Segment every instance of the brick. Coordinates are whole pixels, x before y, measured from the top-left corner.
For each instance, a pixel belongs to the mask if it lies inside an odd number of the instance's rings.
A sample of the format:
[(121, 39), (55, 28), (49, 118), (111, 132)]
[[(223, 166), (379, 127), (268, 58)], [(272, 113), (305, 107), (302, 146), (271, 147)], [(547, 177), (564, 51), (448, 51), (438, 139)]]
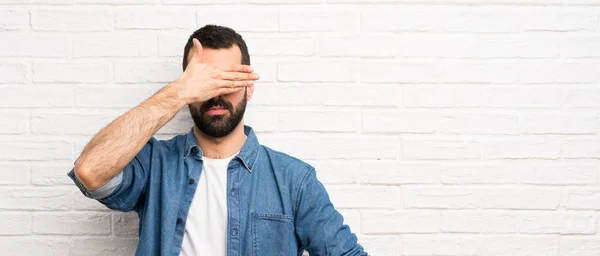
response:
[(362, 184), (384, 184), (389, 185), (412, 184), (436, 184), (439, 179), (439, 173), (441, 166), (437, 164), (429, 163), (408, 163), (384, 161), (379, 161), (375, 162), (364, 162), (360, 164), (360, 178)]
[(161, 1), (157, 0), (74, 0), (79, 4), (102, 4), (119, 5), (123, 5), (142, 4), (155, 4)]
[(10, 253), (17, 255), (69, 255), (69, 248), (71, 243), (69, 238), (45, 237), (35, 237), (21, 236), (19, 237), (3, 237), (0, 241), (0, 248), (10, 248)]
[(546, 212), (542, 213), (529, 213), (522, 216), (519, 221), (519, 233), (524, 234), (585, 234), (589, 235), (594, 234), (596, 226), (596, 218), (594, 214), (580, 213), (569, 213)]
[[(400, 106), (402, 103), (402, 87), (392, 84), (367, 84), (363, 85), (342, 85), (338, 86), (334, 85), (326, 86), (322, 86), (323, 105), (330, 106), (370, 106), (393, 107)], [(380, 95), (386, 95), (386, 97), (380, 97)], [(310, 98), (306, 98), (308, 101)]]
[(31, 76), (28, 68), (25, 63), (13, 62), (4, 62), (0, 64), (0, 83), (10, 83), (14, 84), (19, 83), (24, 83), (29, 80)]
[(518, 230), (518, 218), (516, 214), (505, 212), (474, 212), (452, 211), (450, 212), (445, 212), (441, 214), (441, 229), (443, 233), (474, 233), (497, 234), (515, 234)]
[(403, 254), (414, 256), (442, 255), (453, 256), (473, 256), (478, 255), (478, 242), (474, 237), (456, 236), (422, 235), (407, 235), (402, 237)]
[(430, 7), (415, 6), (387, 7), (370, 8), (363, 11), (362, 16), (362, 31), (371, 32), (386, 32), (415, 31), (417, 32), (439, 30), (442, 25), (442, 16), (435, 12), (431, 11)]
[(242, 4), (292, 4), (302, 4), (319, 3), (323, 3), (323, 0), (290, 0), (292, 1), (284, 0), (241, 0)]
[(356, 234), (360, 234), (361, 232), (360, 227), (361, 229), (361, 218), (359, 210), (343, 209), (337, 209), (339, 213), (343, 216), (344, 220), (344, 224), (349, 226), (352, 232)]
[(56, 83), (105, 83), (111, 80), (112, 77), (110, 63), (105, 61), (89, 61), (59, 61), (51, 61), (37, 62), (33, 63), (33, 82)]
[(352, 136), (329, 135), (317, 136), (290, 136), (269, 135), (261, 137), (262, 144), (269, 146), (270, 145), (276, 149), (304, 159), (396, 159), (400, 153), (400, 145), (399, 141), (393, 138), (377, 136), (362, 136), (358, 137)]
[[(278, 126), (278, 119), (273, 117), (275, 117), (278, 115), (278, 112), (271, 109), (267, 109), (251, 106), (246, 109), (244, 116), (244, 123), (251, 125), (256, 132), (272, 132), (277, 130)], [(269, 113), (269, 115), (265, 115), (265, 113)]]
[(481, 106), (485, 107), (504, 108), (554, 108), (560, 106), (562, 94), (561, 93), (561, 89), (557, 87), (541, 86), (534, 86), (530, 87), (490, 87), (482, 88), (480, 98)]
[(31, 170), (31, 183), (35, 185), (45, 185), (49, 186), (62, 185), (73, 185), (73, 182), (66, 174), (73, 166), (69, 164), (56, 164), (44, 163), (42, 164), (36, 164), (32, 165)]
[(399, 237), (395, 236), (391, 236), (385, 235), (387, 236), (361, 236), (359, 239), (361, 245), (366, 249), (364, 250), (370, 253), (370, 254), (384, 256), (394, 256), (401, 255), (401, 241)]
[(452, 9), (448, 11), (443, 11), (440, 13), (442, 22), (442, 30), (446, 32), (492, 33), (504, 33), (517, 32), (521, 30), (520, 13), (502, 8), (493, 9), (487, 8), (461, 8), (457, 9)]
[(0, 30), (25, 30), (29, 28), (29, 12), (25, 9), (5, 9), (0, 11)]
[(298, 60), (294, 61), (278, 61), (278, 69), (277, 78), (279, 81), (292, 82), (351, 82), (357, 80), (357, 75), (358, 67), (354, 62), (337, 60), (321, 60), (317, 61), (311, 60)]
[(114, 81), (120, 83), (150, 83), (154, 82), (159, 83), (168, 83), (177, 80), (182, 72), (181, 62), (172, 61), (156, 61), (124, 60), (119, 60), (114, 63)]
[(454, 58), (516, 58), (520, 57), (527, 58), (553, 58), (558, 56), (561, 51), (561, 42), (558, 37), (541, 36), (533, 35), (474, 35), (452, 34), (409, 34), (400, 37), (399, 55), (409, 57), (431, 57)]
[(593, 185), (598, 183), (598, 166), (594, 164), (573, 164), (575, 163), (568, 164), (552, 163), (550, 164), (534, 164), (521, 166), (522, 169), (521, 174), (521, 182), (524, 184), (549, 185)]
[(596, 237), (561, 237), (559, 244), (559, 252), (561, 256), (592, 256), (600, 254), (600, 239)]
[(600, 107), (600, 90), (595, 88), (582, 88), (574, 87), (566, 90), (564, 98), (564, 106), (571, 108), (575, 108)]
[(358, 173), (360, 169), (360, 165), (356, 162), (344, 161), (328, 161), (312, 161), (308, 162), (316, 169), (318, 179), (325, 184), (350, 184), (357, 183), (358, 177)]
[(108, 113), (62, 112), (33, 112), (31, 120), (31, 126), (32, 133), (39, 134), (65, 134), (88, 135), (94, 135), (113, 120), (123, 113)]
[(188, 8), (160, 8), (152, 6), (154, 7), (145, 7), (123, 8), (118, 9), (115, 14), (115, 27), (119, 29), (188, 29), (193, 30), (197, 29), (196, 16), (195, 10)]
[(381, 83), (421, 83), (436, 82), (438, 76), (438, 70), (437, 65), (428, 61), (398, 62), (396, 61), (382, 60), (372, 61), (362, 61), (362, 82)]
[(33, 215), (32, 221), (33, 233), (36, 234), (53, 234), (76, 235), (105, 235), (111, 233), (111, 218), (110, 214), (86, 213), (37, 213)]
[(517, 62), (512, 60), (489, 60), (487, 61), (444, 61), (439, 63), (439, 74), (441, 81), (449, 83), (516, 83), (518, 80), (518, 69)]
[(158, 91), (164, 84), (156, 85), (129, 86), (123, 85), (113, 87), (105, 85), (91, 86), (86, 85), (84, 86), (79, 86), (75, 88), (75, 98), (74, 102), (76, 107), (89, 107), (112, 108), (133, 108), (150, 97)]
[(72, 157), (72, 150), (73, 146), (70, 142), (62, 140), (54, 140), (56, 141), (27, 139), (25, 140), (2, 140), (0, 143), (0, 160), (70, 160)]
[(51, 211), (70, 210), (72, 206), (73, 198), (70, 190), (55, 188), (2, 188), (0, 191), (0, 209), (5, 210), (24, 210), (47, 211)]
[(317, 84), (299, 84), (295, 83), (285, 84), (274, 84), (266, 83), (255, 87), (255, 93), (251, 101), (248, 102), (249, 105), (262, 106), (316, 106), (320, 105), (322, 96), (321, 89), (323, 85)]
[(28, 131), (28, 125), (30, 117), (29, 118), (29, 113), (9, 112), (0, 112), (0, 120), (3, 120), (3, 124), (0, 128), (0, 134), (22, 134)]
[(28, 166), (24, 164), (10, 163), (0, 164), (0, 185), (22, 185), (29, 184), (30, 178), (30, 171)]
[[(333, 204), (338, 208), (356, 208), (379, 209), (395, 209), (401, 204), (400, 187), (339, 187), (329, 186), (327, 190)], [(378, 198), (378, 200), (373, 200), (373, 198)]]
[(73, 256), (97, 256), (106, 255), (107, 251), (111, 255), (115, 256), (119, 256), (134, 255), (135, 253), (138, 242), (138, 239), (131, 238), (111, 237), (96, 237), (92, 238), (87, 238), (73, 239), (72, 243), (71, 252)]
[(411, 113), (380, 111), (375, 112), (371, 111), (367, 112), (363, 110), (362, 115), (362, 127), (361, 132), (364, 133), (433, 133), (437, 131), (439, 126), (439, 118), (437, 115), (421, 113)]
[(46, 86), (24, 87), (6, 86), (8, 87), (0, 87), (0, 107), (17, 107), (21, 108), (28, 107), (68, 107), (72, 106), (73, 100), (73, 89), (68, 87), (60, 86)]
[(517, 256), (540, 255), (557, 256), (558, 246), (558, 238), (554, 237), (511, 237), (507, 236), (497, 237), (482, 237), (480, 242), (481, 248), (481, 256)]
[(428, 141), (420, 140), (403, 140), (403, 149), (404, 159), (477, 159), (481, 157), (481, 144), (477, 142), (465, 141), (444, 141), (426, 140)]
[[(0, 235), (27, 235), (31, 234), (31, 214), (26, 212), (20, 212), (16, 213), (0, 213), (0, 224), (3, 228), (0, 231)], [(0, 240), (0, 244), (2, 243)]]
[(565, 192), (565, 202), (564, 204), (566, 209), (583, 209), (600, 210), (600, 191), (591, 189), (573, 189)]
[(584, 36), (573, 36), (566, 38), (563, 47), (562, 51), (566, 57), (579, 58), (596, 57), (600, 57), (600, 50), (596, 45), (600, 44), (600, 36), (594, 35), (588, 35)]
[(73, 54), (75, 58), (86, 57), (140, 57), (157, 56), (157, 41), (154, 36), (144, 35), (145, 34), (134, 35), (128, 34), (94, 35), (93, 37), (88, 35), (75, 37), (73, 45)]
[(563, 61), (533, 60), (527, 60), (523, 59), (518, 61), (519, 81), (523, 83), (593, 83), (600, 80), (600, 75), (597, 71), (600, 67), (600, 60), (592, 59), (571, 59)]
[(483, 192), (482, 200), (483, 208), (488, 209), (520, 209), (543, 210), (556, 210), (560, 203), (560, 190), (548, 189), (490, 189)]
[(583, 8), (548, 7), (546, 8), (534, 8), (526, 9), (521, 17), (521, 28), (526, 31), (595, 31), (598, 23), (598, 13), (594, 10), (590, 10)]
[(486, 141), (482, 143), (483, 148), (482, 152), (484, 159), (558, 159), (561, 154), (561, 143), (554, 141), (547, 141), (528, 139), (529, 140), (521, 139), (510, 139), (512, 140), (494, 141)]
[(461, 188), (406, 188), (404, 191), (404, 208), (433, 209), (472, 209), (480, 207), (481, 203), (481, 194), (478, 190)]
[[(75, 186), (71, 186), (74, 188), (71, 190), (74, 199), (72, 205), (73, 205), (73, 209), (77, 211), (113, 211), (104, 205), (99, 202), (100, 201), (89, 199), (91, 198), (85, 197)], [(65, 173), (70, 170), (70, 168), (65, 170)], [(72, 180), (71, 183), (73, 183)]]
[(350, 37), (331, 37), (321, 38), (319, 45), (320, 47), (320, 56), (329, 57), (396, 57), (398, 46), (400, 42), (397, 37), (392, 36), (388, 36), (372, 35), (374, 36)]
[(345, 111), (304, 111), (300, 110), (294, 111), (286, 111), (279, 112), (278, 119), (278, 126), (280, 131), (311, 131), (334, 132), (355, 132), (359, 130), (360, 118), (360, 113)]
[(392, 234), (415, 233), (439, 233), (441, 222), (440, 214), (435, 212), (398, 211), (374, 212), (366, 211), (362, 213), (362, 232), (365, 234)]
[(216, 6), (213, 8), (199, 7), (197, 17), (198, 25), (202, 26), (206, 24), (218, 24), (233, 28), (238, 32), (276, 32), (278, 29), (278, 14), (276, 9), (271, 7), (266, 7), (256, 6), (252, 7), (244, 6)]
[(494, 164), (491, 163), (487, 164), (444, 164), (441, 171), (441, 178), (440, 180), (442, 184), (451, 184), (455, 185), (470, 184), (516, 184), (519, 180), (519, 171), (517, 166), (504, 164)]
[(31, 25), (33, 29), (39, 31), (72, 31), (79, 32), (102, 31), (108, 31), (113, 29), (114, 25), (113, 14), (106, 9), (100, 8), (89, 9), (87, 8), (65, 9), (47, 9), (31, 10)]
[(519, 125), (522, 133), (531, 134), (595, 134), (597, 130), (598, 120), (597, 116), (572, 114), (566, 115), (542, 115), (539, 114), (535, 115), (531, 115), (521, 116), (519, 119)]
[(139, 219), (137, 213), (133, 212), (124, 213), (120, 212), (114, 212), (112, 219), (113, 219), (112, 224), (114, 228), (114, 232), (116, 236), (130, 237), (137, 238), (138, 234), (138, 229)]
[(562, 154), (563, 158), (572, 159), (596, 159), (600, 158), (600, 145), (598, 144), (598, 140), (588, 139), (582, 140), (584, 139), (571, 139), (565, 141), (563, 145)]
[(279, 32), (333, 32), (336, 34), (354, 34), (358, 32), (360, 28), (360, 13), (355, 8), (348, 8), (343, 10), (335, 8), (313, 7), (312, 6), (308, 8), (302, 8), (296, 7), (283, 9), (279, 13)]
[(254, 69), (260, 76), (259, 80), (254, 84), (259, 86), (263, 83), (268, 83), (277, 81), (278, 75), (278, 62), (273, 60), (263, 60), (259, 58), (253, 58), (251, 65)]
[(55, 57), (68, 57), (71, 46), (71, 42), (70, 38), (63, 35), (38, 34), (10, 33), (2, 33), (0, 36), (0, 49), (4, 49), (0, 52), (0, 56), (5, 57), (34, 57), (38, 58)]
[(182, 4), (186, 5), (191, 4), (195, 4), (193, 5), (200, 4), (233, 4), (238, 3), (241, 1), (239, 0), (162, 0), (163, 5), (164, 4), (174, 4), (172, 5)]
[(162, 33), (158, 35), (158, 56), (165, 57), (183, 57), (184, 52), (184, 48), (191, 33), (177, 32), (178, 33), (172, 32), (167, 33)]
[(249, 53), (252, 56), (313, 56), (318, 52), (319, 43), (316, 38), (308, 37), (300, 37), (296, 36), (292, 37), (259, 37), (252, 36), (245, 38), (245, 40), (248, 47)]
[(472, 107), (479, 106), (481, 101), (481, 89), (476, 87), (470, 86), (442, 85), (444, 86), (422, 85), (407, 85), (404, 89), (404, 95), (403, 104), (407, 107)]
[(518, 134), (519, 130), (519, 118), (514, 116), (504, 115), (491, 115), (469, 114), (463, 114), (459, 115), (446, 115), (441, 118), (440, 127), (440, 133), (457, 134), (500, 134), (511, 135)]

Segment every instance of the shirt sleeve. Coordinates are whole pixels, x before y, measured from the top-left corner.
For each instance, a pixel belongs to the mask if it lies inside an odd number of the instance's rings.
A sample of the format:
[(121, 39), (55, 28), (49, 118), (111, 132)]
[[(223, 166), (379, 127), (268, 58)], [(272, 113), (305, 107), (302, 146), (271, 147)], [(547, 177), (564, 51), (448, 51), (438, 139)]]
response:
[(323, 184), (317, 179), (315, 169), (310, 169), (303, 179), (300, 187), (301, 191), (296, 202), (297, 208), (295, 223), (297, 234), (304, 248), (308, 251), (310, 255), (332, 255), (359, 256), (368, 255), (364, 250), (363, 246), (358, 243), (356, 235), (352, 233), (349, 226), (344, 223), (343, 216), (335, 209)]
[(100, 188), (96, 190), (89, 190), (85, 188), (75, 175), (74, 168), (67, 174), (83, 194), (87, 197), (97, 200), (109, 208), (115, 210), (126, 212), (133, 210), (146, 189), (152, 164), (153, 155), (157, 150), (160, 142), (153, 137), (145, 145), (142, 149), (128, 164), (121, 172)]

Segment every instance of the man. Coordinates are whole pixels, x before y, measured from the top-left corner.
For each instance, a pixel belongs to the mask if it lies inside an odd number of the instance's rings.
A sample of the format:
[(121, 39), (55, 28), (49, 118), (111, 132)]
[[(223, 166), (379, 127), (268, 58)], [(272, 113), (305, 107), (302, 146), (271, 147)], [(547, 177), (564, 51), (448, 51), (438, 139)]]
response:
[[(244, 125), (243, 118), (247, 101), (253, 97), (254, 82), (259, 77), (250, 66), (250, 59), (245, 42), (239, 34), (227, 27), (208, 25), (194, 32), (190, 37), (184, 49), (183, 72), (179, 79), (167, 85), (145, 101), (117, 118), (91, 139), (68, 174), (85, 196), (96, 199), (111, 209), (122, 211), (137, 211), (139, 218), (139, 242), (135, 255), (300, 255), (305, 248), (311, 255), (367, 255), (340, 214), (333, 206), (324, 187), (317, 178), (314, 168), (299, 159), (260, 145), (252, 127)], [(187, 104), (195, 125), (187, 134), (159, 141), (153, 135)]]

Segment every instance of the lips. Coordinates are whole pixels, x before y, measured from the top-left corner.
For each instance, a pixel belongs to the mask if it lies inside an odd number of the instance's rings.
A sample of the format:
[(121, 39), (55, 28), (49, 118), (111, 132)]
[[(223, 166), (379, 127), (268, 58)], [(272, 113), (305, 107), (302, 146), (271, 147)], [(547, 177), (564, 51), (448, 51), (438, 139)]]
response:
[(206, 111), (206, 115), (207, 114), (211, 116), (216, 115), (221, 115), (225, 114), (227, 110), (225, 108), (219, 107), (212, 107)]

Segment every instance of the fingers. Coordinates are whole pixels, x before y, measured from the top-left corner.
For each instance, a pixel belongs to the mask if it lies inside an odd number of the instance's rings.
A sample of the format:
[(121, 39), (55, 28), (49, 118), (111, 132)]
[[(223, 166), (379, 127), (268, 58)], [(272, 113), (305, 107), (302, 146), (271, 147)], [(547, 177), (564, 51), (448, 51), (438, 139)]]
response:
[(232, 72), (241, 72), (250, 73), (254, 71), (254, 70), (251, 66), (247, 65), (239, 64), (231, 64), (233, 65), (225, 66), (221, 66), (221, 68), (223, 71)]
[(221, 72), (223, 73), (219, 73), (218, 78), (224, 80), (242, 81), (243, 80), (258, 80), (260, 76), (256, 73), (233, 72)]
[(202, 46), (198, 39), (194, 38), (193, 37), (193, 41), (195, 52), (195, 56), (194, 58), (199, 61), (201, 61), (203, 50)]
[(254, 82), (253, 80), (246, 81), (242, 81), (222, 80), (217, 80), (217, 83), (218, 87), (223, 88), (235, 88), (237, 89), (249, 86), (255, 83)]

